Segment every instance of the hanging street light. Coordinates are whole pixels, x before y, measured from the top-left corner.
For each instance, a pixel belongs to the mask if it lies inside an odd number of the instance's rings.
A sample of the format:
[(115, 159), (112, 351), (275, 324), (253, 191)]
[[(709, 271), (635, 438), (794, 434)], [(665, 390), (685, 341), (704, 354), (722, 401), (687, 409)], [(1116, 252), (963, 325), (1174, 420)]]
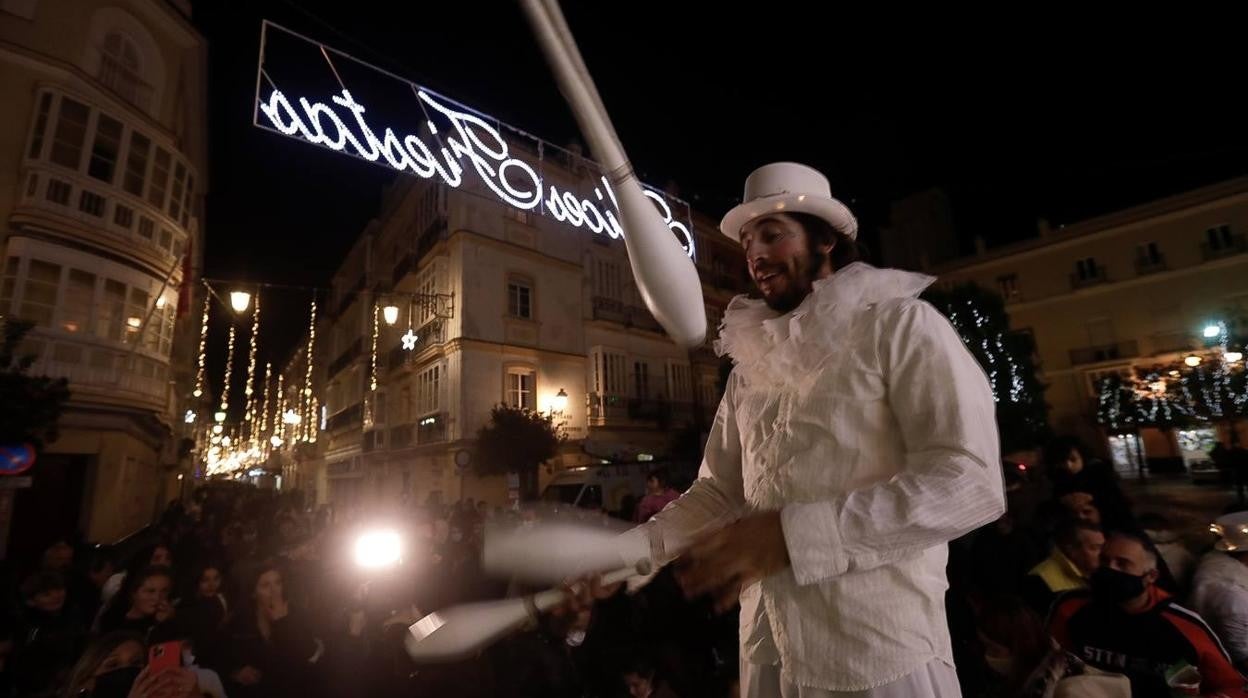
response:
[(230, 293), (230, 300), (233, 310), (238, 313), (242, 313), (246, 311), (250, 305), (251, 301), (251, 293), (243, 291), (235, 291)]
[(382, 312), (385, 323), (389, 326), (393, 326), (397, 321), (399, 312), (399, 308), (394, 305), (388, 305), (383, 307)]

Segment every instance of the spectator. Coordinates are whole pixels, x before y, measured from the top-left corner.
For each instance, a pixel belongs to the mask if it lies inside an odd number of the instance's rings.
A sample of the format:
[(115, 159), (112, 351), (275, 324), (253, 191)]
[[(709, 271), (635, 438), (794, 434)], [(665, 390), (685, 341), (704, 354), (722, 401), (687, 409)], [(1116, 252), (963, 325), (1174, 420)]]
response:
[(268, 561), (256, 568), (246, 589), (250, 593), (245, 606), (232, 621), (228, 631), (228, 657), (224, 665), (228, 694), (233, 698), (297, 696), (319, 696), (318, 664), (324, 655), (324, 644), (313, 635), (300, 613), (291, 607), (284, 593), (282, 573), (274, 563)]
[(1066, 521), (1058, 528), (1054, 538), (1055, 545), (1049, 557), (1031, 569), (1023, 586), (1023, 596), (1036, 612), (1046, 614), (1057, 595), (1068, 591), (1088, 588), (1088, 579), (1099, 565), (1100, 554), (1106, 539), (1099, 528), (1085, 521)]
[(126, 582), (101, 615), (100, 630), (106, 632), (125, 630), (136, 632), (145, 638), (157, 625), (171, 620), (175, 614), (171, 599), (173, 580), (169, 567), (152, 566), (134, 574), (127, 574)]
[(1103, 526), (1103, 518), (1100, 508), (1096, 503), (1092, 494), (1080, 491), (1066, 493), (1058, 503), (1064, 512), (1063, 518), (1069, 518), (1098, 527)]
[(1054, 438), (1044, 449), (1043, 458), (1053, 489), (1053, 496), (1063, 503), (1076, 492), (1090, 493), (1103, 519), (1102, 525), (1114, 529), (1130, 526), (1132, 522), (1129, 503), (1119, 486), (1117, 478), (1111, 467), (1103, 461), (1091, 459), (1088, 451), (1078, 440), (1071, 437)]
[(197, 684), (193, 673), (183, 668), (171, 668), (158, 673), (151, 673), (145, 667), (146, 647), (141, 635), (122, 631), (107, 634), (93, 642), (74, 665), (62, 696), (69, 698), (88, 696), (92, 698), (196, 698)]
[(66, 576), (72, 572), (74, 560), (74, 548), (66, 539), (60, 538), (53, 542), (42, 554), (40, 565), (41, 569), (54, 571)]
[(666, 468), (654, 468), (648, 475), (646, 482), (646, 494), (638, 504), (635, 521), (641, 523), (647, 521), (671, 502), (679, 498), (680, 494), (669, 485), (668, 476)]
[(1202, 559), (1195, 575), (1191, 600), (1195, 609), (1210, 625), (1224, 644), (1232, 660), (1241, 671), (1248, 671), (1248, 511), (1221, 516), (1213, 525), (1220, 537), (1215, 548)]
[(1090, 591), (1072, 591), (1057, 601), (1049, 620), (1050, 632), (1062, 647), (1099, 669), (1125, 674), (1131, 682), (1133, 697), (1170, 696), (1166, 674), (1167, 670), (1185, 663), (1199, 669), (1203, 694), (1221, 692), (1228, 696), (1246, 696), (1243, 680), (1215, 635), (1197, 614), (1174, 603), (1167, 592), (1158, 586), (1158, 555), (1143, 533), (1119, 532), (1109, 535), (1101, 555), (1101, 565), (1092, 576)]
[(132, 572), (136, 572), (149, 567), (172, 567), (173, 562), (172, 551), (170, 547), (163, 543), (158, 543), (140, 550), (132, 559), (126, 570), (113, 574), (103, 585), (101, 593), (101, 604), (107, 606), (122, 587), (127, 576)]
[(0, 698), (15, 698), (17, 694), (13, 676), (15, 672), (12, 656), (15, 649), (15, 630), (13, 620), (6, 616), (0, 615)]
[(229, 612), (229, 606), (225, 597), (221, 592), (223, 577), (221, 565), (214, 562), (200, 562), (196, 567), (192, 578), (194, 587), (176, 603), (180, 627), (191, 639), (198, 657), (207, 665), (213, 665), (221, 653), (225, 626)]
[(677, 698), (676, 694), (661, 680), (657, 677), (654, 665), (645, 660), (634, 660), (623, 673), (623, 680), (631, 698)]
[(1017, 597), (1003, 596), (988, 602), (980, 612), (977, 623), (978, 637), (983, 649), (983, 659), (987, 675), (985, 696), (1006, 698), (1019, 695), (1028, 678), (1049, 652), (1049, 640), (1040, 616)]
[(1017, 524), (1012, 510), (1007, 510), (998, 520), (984, 527), (977, 532), (971, 545), (968, 574), (970, 583), (975, 590), (985, 594), (1019, 594), (1027, 572), (1043, 558), (1044, 552), (1033, 531)]
[(71, 581), (69, 590), (71, 606), (77, 613), (85, 626), (90, 626), (98, 614), (103, 602), (103, 587), (116, 571), (116, 555), (110, 546), (97, 545), (91, 551), (87, 558), (85, 573)]
[(23, 585), (24, 607), (20, 618), (14, 655), (14, 684), (20, 695), (41, 695), (62, 683), (69, 669), (85, 644), (85, 630), (78, 616), (66, 608), (67, 591), (64, 577), (59, 572), (45, 569), (31, 576)]

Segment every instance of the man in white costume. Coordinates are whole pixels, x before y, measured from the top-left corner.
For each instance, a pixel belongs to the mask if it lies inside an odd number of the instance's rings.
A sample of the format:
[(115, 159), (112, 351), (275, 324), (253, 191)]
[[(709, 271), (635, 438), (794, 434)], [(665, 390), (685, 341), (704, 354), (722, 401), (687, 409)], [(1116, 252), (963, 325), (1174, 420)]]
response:
[(999, 517), (1005, 509), (994, 404), (988, 379), (946, 319), (916, 296), (934, 279), (905, 271), (875, 268), (857, 260), (857, 223), (850, 210), (831, 196), (828, 180), (812, 167), (778, 162), (754, 171), (746, 181), (744, 202), (722, 218), (721, 232), (742, 246), (761, 300), (738, 295), (727, 307), (716, 350), (732, 357), (734, 368), (711, 429), (699, 478), (685, 495), (625, 537), (659, 563), (681, 553), (685, 562), (678, 574), (687, 595), (711, 594), (721, 609), (741, 601), (741, 694), (755, 698), (837, 696), (960, 696), (944, 610), (947, 542)]

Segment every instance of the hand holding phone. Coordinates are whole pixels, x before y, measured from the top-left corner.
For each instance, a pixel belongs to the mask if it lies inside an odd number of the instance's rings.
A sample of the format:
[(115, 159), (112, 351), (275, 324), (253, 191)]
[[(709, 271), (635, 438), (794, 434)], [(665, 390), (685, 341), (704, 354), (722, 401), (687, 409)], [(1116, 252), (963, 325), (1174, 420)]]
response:
[(170, 668), (178, 668), (181, 664), (181, 642), (173, 641), (152, 645), (149, 651), (148, 667), (150, 673), (156, 674)]

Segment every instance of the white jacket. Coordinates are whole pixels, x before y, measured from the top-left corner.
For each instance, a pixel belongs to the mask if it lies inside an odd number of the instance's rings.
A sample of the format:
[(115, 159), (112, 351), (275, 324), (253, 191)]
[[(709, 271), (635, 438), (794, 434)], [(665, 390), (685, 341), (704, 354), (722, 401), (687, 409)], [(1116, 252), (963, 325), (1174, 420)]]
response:
[(644, 526), (656, 550), (679, 551), (693, 538), (751, 511), (780, 510), (792, 567), (743, 591), (740, 630), (744, 656), (754, 663), (781, 663), (784, 681), (834, 691), (864, 690), (896, 680), (936, 658), (953, 662), (944, 610), (946, 542), (1002, 515), (1004, 500), (994, 402), (985, 374), (946, 319), (916, 296), (933, 278), (856, 263), (819, 282), (798, 308), (782, 317), (757, 300), (737, 296), (726, 310), (717, 351), (731, 355), (736, 365), (711, 430), (700, 475), (690, 490)]
[(1248, 567), (1225, 553), (1214, 551), (1207, 554), (1201, 561), (1194, 578), (1190, 602), (1193, 608), (1208, 624), (1223, 644), (1233, 663), (1240, 667), (1248, 658)]

